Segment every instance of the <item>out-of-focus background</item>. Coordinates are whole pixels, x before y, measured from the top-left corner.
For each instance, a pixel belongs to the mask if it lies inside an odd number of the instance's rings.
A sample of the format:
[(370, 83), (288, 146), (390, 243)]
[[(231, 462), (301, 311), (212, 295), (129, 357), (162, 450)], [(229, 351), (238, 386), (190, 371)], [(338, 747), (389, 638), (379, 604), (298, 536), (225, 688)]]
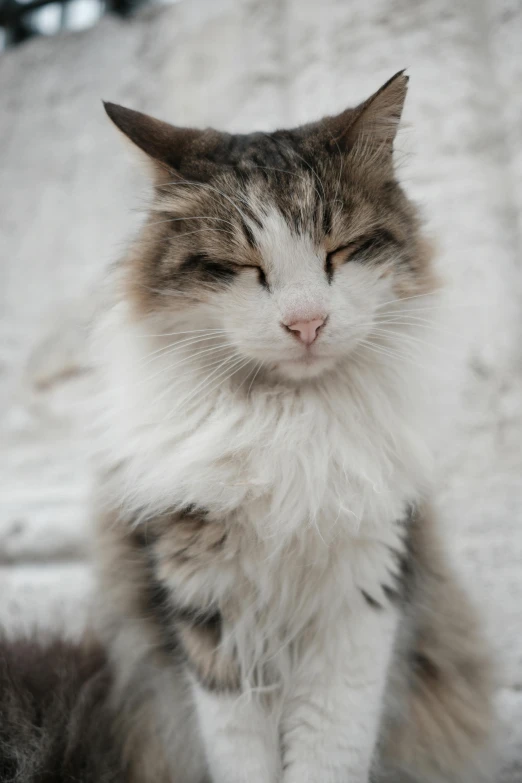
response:
[(522, 4), (521, 0), (185, 0), (165, 5), (79, 0), (63, 2), (1, 0), (0, 5), (0, 561), (0, 622), (11, 628), (39, 623), (77, 633), (84, 623), (93, 583), (88, 561), (88, 441), (90, 378), (84, 329), (96, 304), (96, 283), (136, 229), (146, 197), (146, 185), (105, 116), (100, 99), (122, 103), (180, 124), (215, 125), (227, 130), (265, 129), (308, 121), (364, 99), (397, 70), (407, 66), (411, 79), (400, 146), (402, 179), (422, 207), (430, 233), (438, 240), (438, 266), (449, 287), (444, 326), (450, 336), (451, 358), (441, 377), (446, 416), (439, 423), (445, 434), (437, 461), (438, 504), (456, 564), (485, 614), (497, 655), (505, 783), (522, 782), (522, 278)]

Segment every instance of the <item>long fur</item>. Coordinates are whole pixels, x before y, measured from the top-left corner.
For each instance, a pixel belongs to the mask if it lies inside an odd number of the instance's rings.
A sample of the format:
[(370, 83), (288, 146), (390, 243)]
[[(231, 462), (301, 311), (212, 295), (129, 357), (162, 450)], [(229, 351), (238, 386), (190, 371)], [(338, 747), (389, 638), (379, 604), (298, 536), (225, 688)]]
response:
[(59, 639), (43, 639), (29, 637), (15, 640), (1, 639), (0, 644), (0, 778), (3, 783), (68, 783), (75, 780), (85, 783), (122, 783), (126, 779), (121, 764), (121, 754), (114, 727), (114, 718), (108, 701), (113, 679), (105, 655), (99, 644), (86, 640), (74, 643)]

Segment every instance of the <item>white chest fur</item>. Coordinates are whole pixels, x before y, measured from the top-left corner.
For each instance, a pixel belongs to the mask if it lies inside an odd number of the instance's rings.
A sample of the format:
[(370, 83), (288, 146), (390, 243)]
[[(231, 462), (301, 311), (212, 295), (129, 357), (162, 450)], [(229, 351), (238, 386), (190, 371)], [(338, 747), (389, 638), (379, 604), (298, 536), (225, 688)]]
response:
[(190, 359), (191, 351), (175, 350), (150, 362), (151, 346), (141, 327), (128, 321), (123, 310), (112, 309), (98, 349), (104, 360), (104, 420), (102, 448), (108, 465), (122, 465), (115, 501), (135, 515), (195, 507), (207, 510), (213, 517), (230, 519), (236, 531), (238, 557), (219, 570), (175, 586), (191, 599), (211, 589), (224, 599), (232, 585), (242, 584), (246, 607), (256, 601), (256, 610), (287, 624), (298, 606), (307, 605), (300, 618), (320, 613), (319, 600), (326, 601), (332, 612), (339, 609), (331, 596), (348, 595), (357, 587), (378, 600), (391, 568), (390, 550), (396, 548), (401, 534), (395, 522), (403, 517), (406, 507), (423, 490), (429, 470), (429, 456), (424, 442), (418, 378), (407, 366), (400, 371), (377, 362), (343, 368), (320, 382), (297, 385), (258, 384), (247, 393), (248, 383), (239, 389), (228, 382), (210, 384), (202, 394), (195, 391), (208, 374)]

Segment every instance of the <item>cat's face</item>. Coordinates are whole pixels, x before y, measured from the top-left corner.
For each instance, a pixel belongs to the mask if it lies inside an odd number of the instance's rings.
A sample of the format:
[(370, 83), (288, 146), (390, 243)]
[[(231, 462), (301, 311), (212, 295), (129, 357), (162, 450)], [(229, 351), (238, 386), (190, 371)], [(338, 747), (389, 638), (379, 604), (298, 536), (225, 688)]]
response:
[[(314, 377), (372, 348), (372, 335), (386, 312), (402, 299), (426, 292), (430, 285), (429, 269), (419, 242), (415, 213), (393, 177), (391, 146), (405, 90), (405, 77), (397, 77), (361, 108), (298, 130), (246, 136), (230, 136), (213, 132), (179, 131), (137, 115), (147, 125), (136, 134), (136, 114), (110, 106), (109, 111), (119, 126), (151, 156), (161, 161), (153, 210), (130, 263), (129, 290), (142, 313), (160, 316), (167, 332), (210, 329), (216, 343), (231, 346), (239, 357), (293, 379)], [(384, 118), (374, 114), (380, 100)]]

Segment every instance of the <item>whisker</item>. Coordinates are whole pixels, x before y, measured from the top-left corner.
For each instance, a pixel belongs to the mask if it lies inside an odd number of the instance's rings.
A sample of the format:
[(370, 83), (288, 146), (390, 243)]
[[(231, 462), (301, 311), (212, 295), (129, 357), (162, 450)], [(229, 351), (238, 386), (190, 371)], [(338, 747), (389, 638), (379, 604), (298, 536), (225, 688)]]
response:
[(171, 370), (177, 367), (198, 357), (227, 348), (231, 348), (230, 343), (226, 342), (216, 345), (190, 354), (184, 357), (179, 361), (165, 367), (161, 370), (151, 376), (146, 380), (150, 381), (157, 377), (164, 372)]
[[(435, 310), (449, 310), (466, 309), (468, 308), (473, 309), (483, 307), (487, 302), (482, 303), (462, 303), (440, 304), (418, 308), (409, 308), (406, 310), (388, 311), (392, 314), (396, 312), (402, 315), (419, 312), (427, 312)], [(395, 304), (399, 306), (401, 302), (406, 300), (397, 300)], [(381, 307), (382, 305), (377, 306)]]
[(168, 354), (170, 351), (174, 351), (177, 348), (185, 347), (212, 339), (217, 339), (222, 337), (221, 333), (212, 335), (202, 335), (188, 338), (178, 341), (174, 341), (146, 355), (137, 365), (139, 367), (147, 366), (154, 357), (158, 358), (162, 355)]
[(215, 334), (202, 334), (188, 337), (178, 340), (170, 340), (167, 344), (160, 347), (155, 350), (148, 353), (138, 362), (137, 366), (142, 366), (142, 362), (143, 362), (150, 358), (172, 349), (186, 347), (194, 343), (203, 342), (207, 340), (219, 339), (224, 337), (222, 333), (217, 333)]
[[(152, 402), (152, 405), (156, 405), (169, 393), (174, 389), (178, 382), (178, 379), (175, 379), (165, 387), (162, 392), (155, 396)], [(219, 369), (218, 365), (222, 366), (228, 362), (233, 357), (220, 357), (205, 364), (200, 364), (197, 369), (205, 369), (211, 367), (215, 367)], [(180, 362), (165, 369), (171, 369), (186, 362)], [(195, 354), (186, 358), (187, 363), (191, 359), (199, 355), (200, 354)]]
[[(406, 297), (399, 297), (379, 304), (377, 307), (379, 309), (387, 305), (393, 305), (400, 307), (402, 303), (413, 300), (422, 299), (437, 299), (437, 295), (433, 293), (426, 293), (422, 294), (419, 294)], [(420, 308), (423, 309), (433, 309), (459, 307), (463, 306), (465, 307), (469, 306), (474, 307), (478, 305), (463, 303), (464, 304), (457, 303), (441, 302), (426, 308)], [(415, 310), (408, 308), (408, 312), (415, 312)]]
[(424, 293), (422, 294), (413, 295), (406, 297), (398, 297), (392, 300), (389, 300), (378, 305), (379, 308), (383, 307), (389, 304), (395, 305), (399, 305), (405, 301), (409, 301), (413, 299), (428, 298), (433, 298), (435, 294), (431, 293)]
[(455, 356), (456, 354), (446, 350), (435, 344), (416, 337), (411, 335), (405, 334), (400, 335), (396, 332), (378, 328), (374, 328), (372, 333), (393, 337), (397, 342), (408, 341), (413, 342), (420, 345), (424, 345), (447, 355)]
[(257, 362), (253, 367), (251, 371), (247, 374), (241, 383), (236, 390), (237, 392), (250, 377), (251, 377), (252, 373), (256, 373), (253, 376), (247, 391), (247, 397), (252, 387), (252, 384), (259, 371), (261, 366), (261, 362)]
[[(425, 319), (412, 316), (411, 318), (405, 316), (409, 320), (398, 320), (403, 317), (402, 315), (395, 318), (376, 318), (374, 323), (378, 324), (404, 326), (413, 327), (416, 329), (423, 329), (434, 332), (443, 333), (453, 336), (453, 332), (450, 330), (440, 326), (429, 319)], [(371, 326), (371, 324), (367, 324), (367, 326)]]
[[(428, 334), (432, 334), (436, 336), (440, 334), (449, 337), (454, 337), (454, 333), (451, 330), (440, 327), (434, 327), (429, 324), (410, 322), (383, 320), (385, 321), (377, 321), (372, 324), (365, 325), (371, 330), (375, 327), (384, 326), (393, 327), (397, 327), (397, 330), (390, 329), (394, 335), (400, 337), (405, 334), (409, 335), (412, 331), (421, 335)], [(405, 331), (406, 327), (408, 331)]]
[[(245, 358), (240, 356), (239, 366), (235, 365), (233, 371), (231, 372), (216, 385), (205, 391), (205, 396), (216, 390), (221, 387), (224, 383), (236, 373), (245, 367), (251, 362), (250, 358), (245, 359), (241, 365), (241, 358)], [(244, 381), (243, 381), (238, 388), (240, 388)]]
[(247, 391), (247, 396), (249, 396), (254, 382), (262, 367), (262, 361), (259, 361), (257, 365), (257, 369), (251, 381)]
[(207, 333), (212, 332), (224, 332), (227, 330), (221, 329), (213, 328), (211, 329), (200, 329), (184, 331), (165, 333), (159, 333), (155, 334), (151, 333), (146, 333), (146, 336), (151, 337), (161, 337), (174, 336), (186, 334), (192, 334), (198, 332), (203, 332)]
[[(412, 324), (423, 323), (432, 326), (436, 326), (436, 322), (434, 319), (424, 318), (420, 316), (412, 315), (408, 312), (387, 312), (376, 316), (375, 321), (385, 323)], [(400, 320), (405, 319), (407, 320)]]
[[(191, 398), (192, 402), (195, 398), (196, 392), (204, 390), (212, 380), (216, 380), (232, 368), (229, 364), (223, 372), (215, 377), (215, 373), (221, 368), (219, 367), (211, 373), (187, 395), (179, 401), (175, 407), (171, 411), (166, 418), (168, 421), (176, 411), (181, 409), (184, 404)], [(232, 367), (235, 367), (244, 361), (244, 357), (240, 356), (232, 362)], [(247, 360), (247, 362), (251, 360)]]
[(378, 345), (373, 342), (366, 340), (360, 340), (359, 344), (364, 346), (368, 349), (379, 355), (386, 356), (396, 360), (406, 361), (416, 367), (419, 367), (427, 371), (431, 371), (433, 368), (427, 368), (413, 357), (398, 351), (383, 347)]
[[(222, 343), (222, 344), (189, 354), (190, 355), (184, 357), (179, 361), (161, 368), (161, 369), (138, 382), (134, 384), (134, 388), (138, 388), (150, 382), (161, 375), (181, 365), (188, 363), (193, 359), (210, 353), (224, 350), (231, 347), (229, 343)], [(123, 384), (119, 387), (112, 387), (116, 390), (121, 389), (125, 389), (127, 385)], [(158, 402), (161, 397), (155, 397), (154, 404)]]
[[(237, 392), (241, 388), (251, 375), (257, 365), (254, 365), (254, 366), (250, 372), (245, 375), (245, 377), (234, 391)], [(248, 359), (247, 362), (248, 363), (252, 360)], [(247, 396), (248, 394), (248, 389), (247, 391)], [(249, 390), (251, 387), (250, 385)]]

